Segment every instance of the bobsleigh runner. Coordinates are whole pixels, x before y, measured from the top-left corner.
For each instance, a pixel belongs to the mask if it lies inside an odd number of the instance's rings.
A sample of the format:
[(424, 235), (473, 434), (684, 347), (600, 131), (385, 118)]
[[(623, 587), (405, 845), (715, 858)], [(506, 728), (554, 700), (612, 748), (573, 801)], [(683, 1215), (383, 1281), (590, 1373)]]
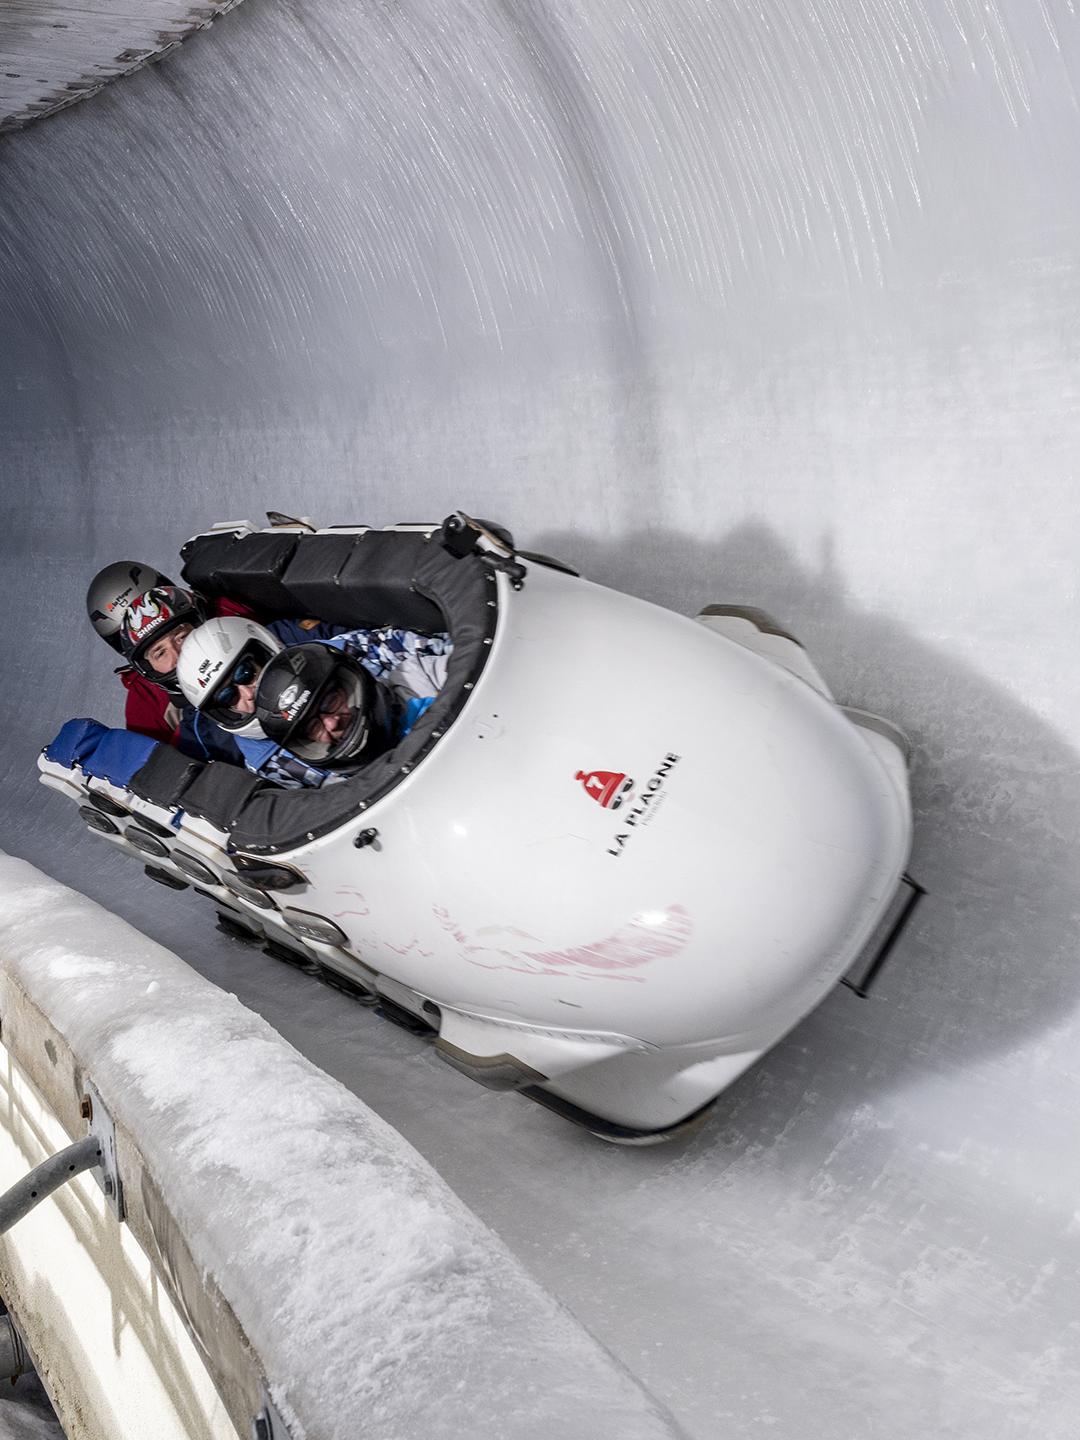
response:
[(183, 546), (185, 582), (201, 594), (239, 599), (266, 617), (316, 617), (330, 624), (449, 631), (454, 642), (445, 687), (406, 738), (341, 784), (287, 791), (227, 762), (195, 763), (167, 745), (86, 722), (70, 722), (39, 759), (42, 783), (75, 799), (85, 823), (138, 860), (154, 880), (211, 898), (223, 928), (311, 971), (412, 1029), (433, 1032), (439, 1056), (488, 1088), (515, 1090), (610, 1139), (646, 1144), (681, 1132), (842, 979), (864, 994), (922, 894), (906, 873), (912, 830), (904, 736), (886, 720), (838, 706), (798, 643), (760, 611), (716, 604), (692, 620), (587, 581), (556, 560), (515, 550), (507, 532), (457, 514), (441, 525), (352, 528), (217, 526)]

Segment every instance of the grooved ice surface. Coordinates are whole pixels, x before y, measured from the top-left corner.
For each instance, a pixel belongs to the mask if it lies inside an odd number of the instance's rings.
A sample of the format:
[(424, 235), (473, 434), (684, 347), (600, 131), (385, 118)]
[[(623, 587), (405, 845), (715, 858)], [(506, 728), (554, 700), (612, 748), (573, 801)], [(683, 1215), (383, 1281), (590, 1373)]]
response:
[(0, 954), (7, 970), (67, 1040), (119, 1124), (133, 1136), (200, 1269), (216, 1281), (266, 1368), (272, 1396), (299, 1440), (348, 1440), (421, 1434), (454, 1440), (474, 1431), (537, 1440), (585, 1426), (595, 1436), (663, 1440), (675, 1433), (634, 1383), (523, 1270), (402, 1139), (362, 1103), (293, 1050), (264, 1021), (125, 923), (17, 859), (0, 854)]
[[(1068, 0), (769, 0), (553, 0), (374, 3), (256, 0), (153, 66), (0, 149), (3, 636), (0, 640), (1, 841), (130, 917), (251, 1004), (394, 1123), (694, 1436), (1073, 1438), (1080, 1405), (1080, 1151), (1076, 1139), (1080, 788), (1078, 204), (1080, 21)], [(915, 741), (916, 875), (932, 893), (870, 1001), (839, 991), (729, 1092), (695, 1140), (647, 1153), (606, 1149), (517, 1097), (491, 1095), (445, 1069), (423, 1044), (215, 934), (203, 901), (157, 891), (76, 826), (71, 805), (35, 786), (34, 753), (69, 714), (121, 712), (106, 650), (79, 626), (82, 589), (95, 567), (125, 554), (173, 567), (178, 541), (217, 518), (305, 510), (324, 523), (439, 518), (457, 505), (508, 523), (528, 546), (567, 557), (591, 577), (690, 612), (711, 601), (761, 605), (802, 638), (836, 695), (904, 725)], [(629, 640), (625, 654), (597, 657), (629, 704), (640, 686), (679, 682)]]

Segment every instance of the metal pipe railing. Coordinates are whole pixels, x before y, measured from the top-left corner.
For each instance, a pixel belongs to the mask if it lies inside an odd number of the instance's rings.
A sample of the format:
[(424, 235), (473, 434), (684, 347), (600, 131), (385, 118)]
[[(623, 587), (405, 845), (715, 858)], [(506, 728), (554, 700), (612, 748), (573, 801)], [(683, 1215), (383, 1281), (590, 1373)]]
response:
[(97, 1136), (92, 1134), (49, 1157), (0, 1197), (0, 1234), (4, 1233), (38, 1205), (42, 1201), (78, 1174), (102, 1164), (101, 1143)]

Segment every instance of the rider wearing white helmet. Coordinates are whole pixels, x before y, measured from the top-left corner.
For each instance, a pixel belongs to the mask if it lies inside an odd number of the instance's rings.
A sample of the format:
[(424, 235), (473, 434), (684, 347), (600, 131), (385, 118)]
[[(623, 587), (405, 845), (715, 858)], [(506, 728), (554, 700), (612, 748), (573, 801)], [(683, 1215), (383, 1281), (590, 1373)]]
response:
[[(218, 739), (229, 739), (241, 753), (247, 767), (269, 780), (286, 787), (317, 786), (345, 778), (337, 763), (352, 767), (404, 736), (443, 684), (452, 645), (448, 634), (426, 635), (387, 627), (344, 631), (340, 627), (294, 621), (274, 621), (267, 627), (227, 617), (210, 621), (195, 629), (183, 644), (176, 679), (190, 708), (181, 727), (181, 750), (194, 755), (202, 744), (208, 759)], [(290, 727), (286, 735), (277, 723), (279, 716), (273, 706), (272, 736), (261, 723), (256, 707), (256, 691), (264, 672), (276, 672), (276, 662), (297, 656), (303, 662), (313, 657), (334, 675), (346, 673), (360, 685), (364, 706), (349, 708), (349, 720), (362, 712), (378, 721), (372, 730), (371, 743), (361, 746), (350, 728), (348, 747), (339, 743), (338, 729), (347, 728), (336, 710), (328, 721), (320, 710), (311, 717), (313, 736)], [(334, 733), (335, 744), (310, 745), (319, 721)], [(319, 700), (330, 695), (320, 669)], [(385, 732), (377, 746), (374, 731)], [(297, 645), (297, 632), (306, 638)]]
[(255, 717), (254, 697), (259, 676), (266, 665), (282, 648), (282, 644), (268, 628), (252, 620), (239, 617), (218, 617), (197, 627), (184, 642), (177, 666), (177, 680), (185, 700), (203, 715), (234, 736), (263, 737), (263, 732)]
[(285, 785), (319, 785), (326, 777), (326, 772), (305, 766), (280, 746), (280, 741), (268, 739), (255, 714), (255, 694), (260, 676), (270, 661), (284, 648), (274, 629), (291, 639), (297, 622), (279, 621), (268, 627), (240, 617), (219, 617), (201, 624), (186, 638), (177, 663), (177, 682), (189, 707), (181, 723), (179, 744), (182, 751), (198, 758), (232, 758), (227, 751), (232, 749), (247, 768)]

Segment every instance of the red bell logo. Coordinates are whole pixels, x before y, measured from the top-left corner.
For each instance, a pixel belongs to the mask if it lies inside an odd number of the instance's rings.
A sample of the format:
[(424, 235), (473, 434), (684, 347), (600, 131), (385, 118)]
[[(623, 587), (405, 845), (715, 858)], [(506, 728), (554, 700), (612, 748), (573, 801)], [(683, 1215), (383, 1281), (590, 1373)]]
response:
[(604, 808), (616, 809), (621, 806), (625, 797), (633, 788), (634, 782), (623, 773), (600, 771), (578, 771), (574, 778), (582, 783), (586, 793)]

